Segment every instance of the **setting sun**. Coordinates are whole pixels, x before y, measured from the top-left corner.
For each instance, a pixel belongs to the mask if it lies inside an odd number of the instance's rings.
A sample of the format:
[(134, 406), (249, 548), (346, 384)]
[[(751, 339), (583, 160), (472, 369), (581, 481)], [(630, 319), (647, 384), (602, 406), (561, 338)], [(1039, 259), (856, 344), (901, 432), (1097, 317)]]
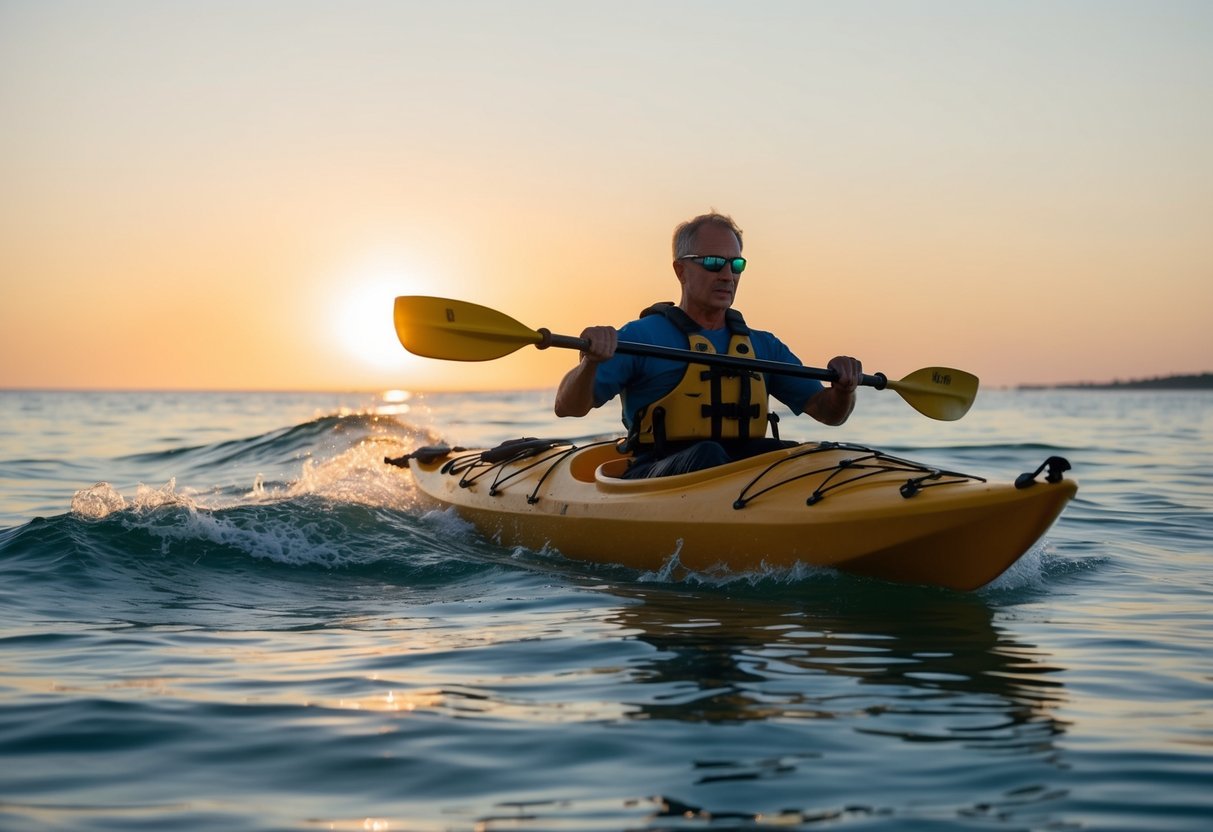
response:
[(342, 350), (362, 365), (381, 370), (397, 370), (410, 365), (410, 357), (396, 338), (392, 323), (392, 309), (395, 296), (406, 290), (411, 282), (401, 274), (381, 273), (373, 276), (361, 276), (341, 285), (339, 299), (335, 304), (332, 317), (334, 335)]

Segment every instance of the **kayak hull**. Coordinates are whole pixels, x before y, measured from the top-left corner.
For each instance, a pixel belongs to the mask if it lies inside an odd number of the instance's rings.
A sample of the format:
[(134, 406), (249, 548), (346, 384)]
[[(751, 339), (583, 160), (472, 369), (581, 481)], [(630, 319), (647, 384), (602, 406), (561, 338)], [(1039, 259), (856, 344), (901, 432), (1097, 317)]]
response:
[(1074, 481), (1050, 476), (1051, 481), (993, 484), (973, 476), (936, 469), (859, 446), (831, 443), (797, 445), (718, 467), (683, 475), (639, 480), (620, 479), (627, 462), (610, 443), (586, 446), (532, 442), (510, 450), (418, 454), (407, 460), (418, 489), (441, 506), (451, 506), (483, 534), (507, 545), (555, 549), (569, 558), (647, 570), (658, 570), (676, 556), (678, 564), (690, 570), (746, 572), (806, 565), (831, 568), (885, 580), (966, 590), (978, 589), (1003, 573), (1043, 535), (1078, 489)]

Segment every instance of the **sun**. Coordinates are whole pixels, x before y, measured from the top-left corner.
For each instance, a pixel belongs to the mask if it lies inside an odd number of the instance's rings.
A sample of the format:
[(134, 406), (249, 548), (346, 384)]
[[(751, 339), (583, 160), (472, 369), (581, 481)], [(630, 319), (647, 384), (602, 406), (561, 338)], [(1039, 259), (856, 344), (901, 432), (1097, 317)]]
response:
[(396, 295), (407, 294), (410, 281), (402, 275), (386, 274), (356, 279), (344, 284), (334, 307), (333, 325), (337, 341), (347, 354), (365, 366), (381, 370), (398, 370), (408, 365), (411, 357), (396, 338), (393, 322), (393, 306)]

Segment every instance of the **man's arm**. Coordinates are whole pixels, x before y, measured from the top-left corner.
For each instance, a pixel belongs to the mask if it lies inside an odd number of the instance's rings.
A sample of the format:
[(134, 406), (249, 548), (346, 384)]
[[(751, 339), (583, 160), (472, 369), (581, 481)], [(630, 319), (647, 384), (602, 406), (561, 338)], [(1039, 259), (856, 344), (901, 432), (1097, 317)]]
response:
[(614, 355), (617, 342), (617, 332), (612, 326), (586, 328), (580, 336), (590, 342), (590, 347), (581, 353), (580, 362), (564, 376), (557, 390), (554, 406), (555, 414), (559, 417), (579, 417), (587, 415), (594, 406), (594, 383), (598, 365)]
[(859, 360), (846, 356), (838, 356), (830, 360), (828, 368), (838, 373), (838, 378), (828, 386), (812, 396), (804, 405), (804, 412), (826, 425), (837, 426), (846, 422), (854, 408), (855, 402), (855, 392), (862, 375), (862, 365)]

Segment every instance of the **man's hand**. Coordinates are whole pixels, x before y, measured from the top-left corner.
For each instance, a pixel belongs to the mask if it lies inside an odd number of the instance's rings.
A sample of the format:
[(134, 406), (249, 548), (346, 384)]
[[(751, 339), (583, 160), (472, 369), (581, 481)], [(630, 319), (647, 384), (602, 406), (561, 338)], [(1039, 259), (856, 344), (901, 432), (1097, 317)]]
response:
[(608, 360), (614, 355), (618, 341), (617, 330), (612, 326), (592, 326), (583, 330), (580, 337), (589, 342), (589, 348), (581, 351), (581, 358), (595, 364)]
[(830, 360), (827, 366), (837, 374), (838, 378), (832, 382), (831, 386), (843, 393), (853, 393), (859, 385), (862, 378), (862, 362), (855, 358), (847, 356), (837, 356)]

